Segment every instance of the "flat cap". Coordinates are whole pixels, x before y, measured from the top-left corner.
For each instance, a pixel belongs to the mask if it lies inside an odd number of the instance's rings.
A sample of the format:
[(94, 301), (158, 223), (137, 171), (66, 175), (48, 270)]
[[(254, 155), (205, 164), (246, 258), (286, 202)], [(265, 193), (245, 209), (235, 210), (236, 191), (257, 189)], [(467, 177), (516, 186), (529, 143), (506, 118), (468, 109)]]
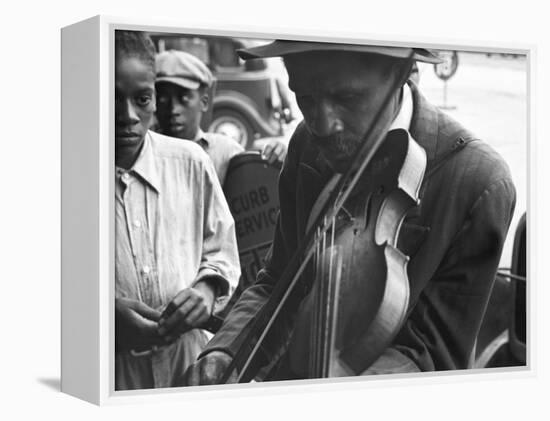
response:
[(211, 86), (214, 79), (212, 73), (202, 61), (193, 55), (184, 51), (174, 50), (167, 50), (156, 55), (156, 83), (172, 83), (190, 89), (197, 89), (201, 85)]
[(271, 43), (247, 49), (241, 49), (237, 51), (238, 55), (244, 60), (260, 58), (277, 57), (283, 57), (288, 55), (314, 51), (345, 51), (376, 54), (399, 58), (407, 58), (414, 49), (414, 54), (413, 59), (418, 61), (437, 64), (443, 61), (427, 49), (383, 46), (321, 42), (290, 41), (288, 40), (276, 40)]

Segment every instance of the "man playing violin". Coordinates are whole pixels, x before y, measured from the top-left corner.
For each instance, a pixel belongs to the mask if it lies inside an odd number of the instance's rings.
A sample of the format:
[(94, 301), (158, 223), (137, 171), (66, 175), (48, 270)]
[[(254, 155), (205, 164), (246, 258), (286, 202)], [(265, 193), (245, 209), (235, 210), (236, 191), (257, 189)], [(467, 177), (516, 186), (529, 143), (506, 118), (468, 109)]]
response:
[[(248, 59), (282, 56), (289, 75), (289, 87), (294, 91), (304, 118), (291, 139), (287, 158), (280, 176), (280, 213), (271, 253), (255, 284), (245, 291), (196, 363), (186, 371), (187, 385), (219, 383), (241, 347), (252, 348), (257, 336), (249, 343), (244, 343), (256, 317), (268, 299), (305, 234), (309, 216), (320, 193), (334, 175), (347, 171), (370, 126), (389, 136), (396, 129), (404, 130), (426, 151), (426, 172), (420, 191), (420, 204), (407, 213), (399, 233), (397, 248), (410, 258), (407, 267), (410, 294), (404, 320), (391, 342), (373, 363), (364, 369), (338, 363), (331, 375), (338, 376), (464, 369), (470, 366), (476, 339), (492, 287), (499, 259), (515, 205), (515, 191), (507, 165), (494, 150), (426, 100), (413, 81), (401, 82), (400, 73), (410, 71), (415, 61), (435, 63), (439, 60), (426, 50), (420, 49), (286, 41), (276, 41), (270, 44), (239, 52), (242, 58)], [(294, 327), (296, 312), (304, 293), (281, 312), (254, 363), (258, 366), (277, 360), (288, 361), (290, 350), (285, 347)], [(276, 364), (265, 379), (293, 378), (287, 370), (283, 375)]]

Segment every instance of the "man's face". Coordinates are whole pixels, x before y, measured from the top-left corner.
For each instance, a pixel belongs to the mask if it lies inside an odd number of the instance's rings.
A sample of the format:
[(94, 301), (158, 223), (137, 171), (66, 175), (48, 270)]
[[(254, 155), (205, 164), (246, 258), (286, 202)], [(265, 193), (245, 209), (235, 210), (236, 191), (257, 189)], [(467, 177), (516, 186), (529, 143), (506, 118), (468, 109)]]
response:
[(143, 143), (145, 135), (151, 124), (155, 109), (154, 85), (155, 75), (151, 64), (135, 57), (123, 57), (117, 57), (115, 68), (115, 140), (117, 159), (128, 157), (136, 157)]
[[(289, 87), (295, 92), (299, 108), (303, 114), (306, 126), (313, 135), (313, 141), (318, 147), (323, 157), (334, 170), (341, 173), (347, 170), (366, 132), (369, 128), (388, 91), (395, 81), (396, 75), (390, 59), (382, 58), (375, 60), (369, 60), (362, 54), (345, 52), (313, 52), (287, 56), (284, 61), (289, 74)], [(396, 92), (389, 107), (384, 113), (378, 127), (386, 131), (398, 111), (400, 93)]]
[(189, 89), (170, 83), (164, 82), (157, 84), (157, 119), (162, 132), (167, 135), (184, 139), (194, 140), (198, 131), (202, 115), (208, 107), (208, 95), (199, 89)]

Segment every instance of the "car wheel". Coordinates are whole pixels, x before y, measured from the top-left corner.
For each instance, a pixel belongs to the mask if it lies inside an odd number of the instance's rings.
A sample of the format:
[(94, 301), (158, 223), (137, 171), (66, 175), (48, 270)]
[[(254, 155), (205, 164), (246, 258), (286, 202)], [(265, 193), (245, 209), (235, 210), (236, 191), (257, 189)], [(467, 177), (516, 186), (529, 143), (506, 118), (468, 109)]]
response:
[(245, 149), (249, 149), (254, 140), (254, 131), (251, 124), (249, 122), (241, 113), (228, 109), (221, 109), (217, 110), (214, 110), (212, 120), (207, 131), (226, 135), (234, 139)]

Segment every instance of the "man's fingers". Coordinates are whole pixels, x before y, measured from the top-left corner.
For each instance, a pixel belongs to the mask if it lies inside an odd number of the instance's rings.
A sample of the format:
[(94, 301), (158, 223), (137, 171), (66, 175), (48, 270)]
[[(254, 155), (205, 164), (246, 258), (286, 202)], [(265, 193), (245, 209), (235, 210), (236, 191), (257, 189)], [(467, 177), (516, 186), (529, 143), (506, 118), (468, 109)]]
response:
[(192, 296), (191, 289), (184, 289), (177, 294), (167, 306), (161, 316), (162, 319), (166, 319), (178, 309), (184, 303)]
[(179, 307), (174, 311), (172, 313), (167, 319), (163, 319), (160, 324), (159, 334), (163, 335), (168, 332), (175, 330), (180, 330), (182, 323), (185, 323), (185, 320), (189, 314), (195, 307), (197, 304), (197, 300), (189, 298)]
[(189, 313), (185, 319), (186, 324), (192, 327), (200, 327), (202, 323), (206, 322), (210, 315), (206, 306), (207, 305), (201, 305), (199, 304), (192, 309)]
[(267, 160), (271, 159), (272, 151), (272, 149), (271, 145), (265, 145), (262, 151), (261, 155), (263, 159)]
[(141, 302), (136, 302), (135, 306), (133, 306), (133, 309), (141, 316), (149, 320), (151, 320), (155, 322), (158, 322), (161, 316), (160, 312), (152, 308)]
[(201, 376), (201, 384), (208, 385), (219, 384), (223, 375), (225, 371), (225, 366), (220, 360), (216, 359), (206, 359), (205, 363), (202, 365)]
[(191, 328), (197, 327), (206, 321), (210, 314), (209, 304), (209, 300), (205, 297), (204, 293), (192, 288), (190, 288), (180, 292), (171, 302), (168, 306), (159, 322), (159, 326), (158, 333), (163, 336), (167, 334), (171, 336), (181, 333)]
[(191, 386), (201, 385), (200, 384), (200, 363), (196, 363), (189, 367), (190, 368), (186, 371), (185, 376), (184, 385)]
[(160, 313), (156, 310), (148, 306), (144, 303), (136, 300), (125, 298), (117, 298), (115, 302), (116, 309), (118, 314), (126, 315), (127, 318), (132, 314), (138, 314), (150, 320), (158, 321), (160, 317)]
[(238, 377), (237, 370), (233, 370), (227, 381), (227, 384), (231, 384), (239, 382), (238, 381)]
[(138, 311), (133, 308), (128, 308), (126, 312), (124, 312), (124, 315), (127, 322), (128, 323), (132, 326), (134, 326), (141, 329), (142, 328), (148, 325), (147, 324), (147, 323), (156, 324), (156, 323), (145, 317), (141, 315)]
[(282, 162), (284, 160), (286, 153), (286, 147), (284, 143), (280, 140), (272, 140), (270, 144), (265, 145), (262, 152), (262, 157), (266, 160), (271, 164), (275, 163), (278, 160)]
[(183, 376), (182, 380), (178, 381), (178, 386), (196, 386), (201, 385), (201, 380), (202, 366), (204, 362), (201, 359), (188, 367)]
[(272, 164), (279, 160), (279, 156), (281, 155), (282, 151), (282, 146), (278, 141), (274, 146), (272, 150), (271, 156), (269, 158), (269, 163)]
[(272, 153), (269, 157), (268, 162), (270, 164), (272, 164), (276, 162), (278, 158), (278, 157), (276, 153)]
[[(219, 351), (212, 351), (212, 352), (201, 358), (187, 369), (183, 377), (183, 384), (189, 386), (219, 384), (227, 368), (231, 362), (231, 357), (226, 353)], [(230, 377), (229, 382), (237, 382), (236, 374)]]
[(138, 312), (133, 309), (129, 309), (127, 323), (124, 328), (124, 330), (118, 333), (120, 337), (124, 338), (124, 346), (130, 349), (149, 348), (154, 345), (159, 345), (163, 344), (163, 339), (158, 335), (157, 328), (157, 323), (142, 316)]
[(278, 160), (282, 162), (283, 162), (286, 156), (286, 147), (284, 144), (280, 143), (277, 146), (277, 151), (276, 155)]
[(200, 369), (201, 367), (200, 383), (204, 385), (208, 385), (217, 384), (216, 372), (215, 368), (217, 365), (215, 360), (213, 361), (208, 359), (201, 365)]
[(143, 333), (144, 331), (143, 338), (148, 346), (153, 345), (161, 345), (165, 343), (165, 340), (159, 336), (158, 331), (158, 327), (157, 323), (145, 319), (145, 324), (143, 328)]

